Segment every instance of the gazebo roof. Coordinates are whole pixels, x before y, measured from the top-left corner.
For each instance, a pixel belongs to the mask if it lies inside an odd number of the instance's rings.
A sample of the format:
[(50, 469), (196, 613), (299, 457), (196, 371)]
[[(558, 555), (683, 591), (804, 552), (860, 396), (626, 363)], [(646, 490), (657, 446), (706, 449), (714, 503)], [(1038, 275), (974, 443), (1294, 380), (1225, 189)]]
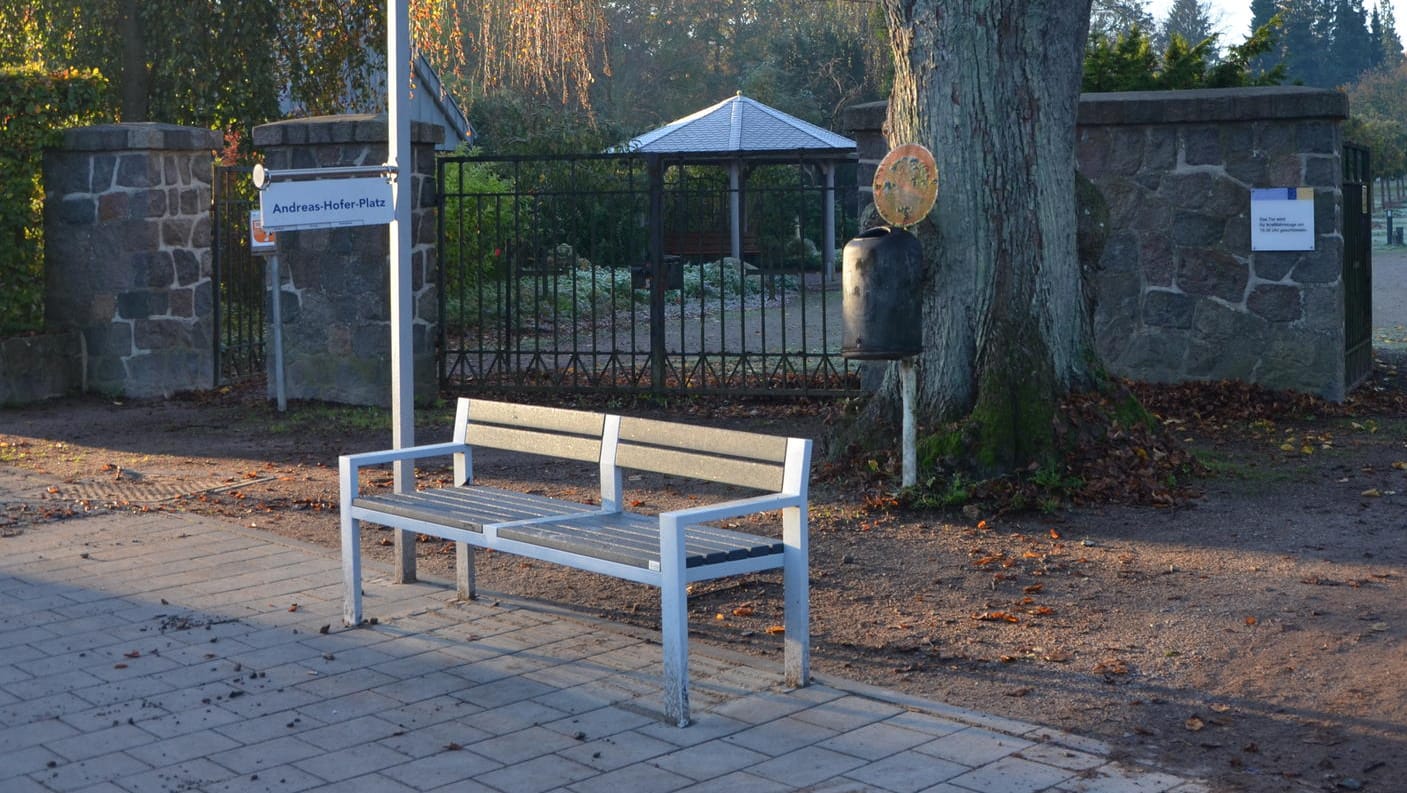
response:
[(849, 152), (856, 150), (856, 142), (739, 94), (735, 96), (632, 139), (625, 148), (633, 152), (657, 154), (692, 154), (725, 156), (749, 153), (806, 151)]

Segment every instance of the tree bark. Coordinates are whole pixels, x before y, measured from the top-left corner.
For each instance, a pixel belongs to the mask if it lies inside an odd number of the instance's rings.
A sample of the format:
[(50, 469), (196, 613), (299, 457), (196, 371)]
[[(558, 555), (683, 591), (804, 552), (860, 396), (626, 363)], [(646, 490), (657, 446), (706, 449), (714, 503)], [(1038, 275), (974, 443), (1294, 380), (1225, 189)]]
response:
[(934, 211), (919, 229), (930, 267), (925, 297), (919, 416), (928, 422), (969, 417), (976, 434), (976, 460), (986, 472), (1010, 470), (1049, 458), (1052, 450), (1052, 421), (1060, 396), (1089, 379), (1090, 325), (1076, 249), (1075, 125), (1090, 0), (884, 0), (896, 70), (887, 126), (890, 145), (919, 142), (934, 152), (939, 168), (939, 196)]

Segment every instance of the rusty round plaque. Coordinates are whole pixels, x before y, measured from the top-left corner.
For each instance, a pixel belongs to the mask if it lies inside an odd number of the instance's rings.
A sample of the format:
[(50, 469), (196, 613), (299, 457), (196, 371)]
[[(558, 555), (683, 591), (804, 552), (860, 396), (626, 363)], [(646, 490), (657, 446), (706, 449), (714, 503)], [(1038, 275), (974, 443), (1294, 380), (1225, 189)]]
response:
[(890, 151), (882, 160), (876, 171), (873, 184), (875, 205), (880, 215), (894, 226), (909, 226), (923, 219), (933, 209), (938, 189), (938, 175), (935, 160), (931, 152), (920, 144), (903, 144)]

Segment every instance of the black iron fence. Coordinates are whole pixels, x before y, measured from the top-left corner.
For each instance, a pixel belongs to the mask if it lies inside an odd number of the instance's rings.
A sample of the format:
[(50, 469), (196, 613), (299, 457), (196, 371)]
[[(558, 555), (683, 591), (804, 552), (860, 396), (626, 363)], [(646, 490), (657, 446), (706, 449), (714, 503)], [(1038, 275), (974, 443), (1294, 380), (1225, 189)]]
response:
[(212, 278), (215, 296), (214, 313), (214, 357), (215, 386), (263, 375), (266, 350), (264, 344), (266, 278), (262, 261), (251, 253), (249, 243), (249, 213), (257, 207), (256, 192), (252, 185), (251, 166), (216, 166), (214, 171), (212, 221)]
[(859, 389), (854, 366), (840, 356), (839, 245), (854, 234), (854, 164), (837, 165), (795, 154), (744, 163), (702, 163), (631, 154), (560, 157), (458, 157), (441, 159), (438, 172), (442, 382), (450, 391), (480, 387), (647, 391), (847, 393)]
[(1344, 287), (1346, 388), (1351, 388), (1366, 378), (1372, 371), (1372, 247), (1371, 241), (1372, 179), (1369, 149), (1361, 146), (1346, 143), (1343, 147), (1343, 182), (1342, 186), (1344, 253), (1342, 275)]

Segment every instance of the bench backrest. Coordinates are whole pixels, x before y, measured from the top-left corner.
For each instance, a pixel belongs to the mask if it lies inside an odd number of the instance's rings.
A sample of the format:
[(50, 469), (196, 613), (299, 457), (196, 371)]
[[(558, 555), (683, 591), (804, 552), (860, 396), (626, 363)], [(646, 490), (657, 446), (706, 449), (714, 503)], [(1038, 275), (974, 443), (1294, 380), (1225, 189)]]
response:
[(621, 417), (619, 421), (619, 440), (616, 449), (616, 465), (621, 468), (662, 473), (776, 492), (782, 491), (786, 482), (789, 438), (639, 418)]
[[(474, 446), (595, 463), (601, 462), (606, 415), (595, 412), (465, 398), (461, 398), (457, 405), (454, 440)], [(456, 482), (462, 484), (472, 479), (472, 459), (459, 454), (456, 458)]]

